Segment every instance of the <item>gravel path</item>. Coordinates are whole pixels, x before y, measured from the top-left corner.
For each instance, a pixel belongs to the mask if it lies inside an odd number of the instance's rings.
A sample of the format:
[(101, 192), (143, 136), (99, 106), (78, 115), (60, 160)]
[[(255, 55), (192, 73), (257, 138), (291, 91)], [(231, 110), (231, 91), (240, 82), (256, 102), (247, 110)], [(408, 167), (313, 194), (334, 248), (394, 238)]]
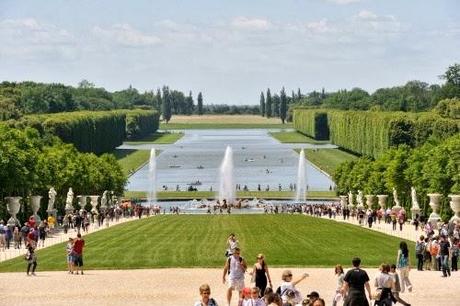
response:
[[(23, 273), (1, 273), (0, 292), (0, 305), (82, 305), (86, 306), (95, 305), (174, 305), (181, 306), (192, 305), (199, 298), (198, 287), (203, 283), (211, 284), (212, 296), (222, 305), (226, 306), (225, 297), (225, 288), (222, 282), (222, 269), (149, 269), (147, 270), (98, 270), (88, 271), (83, 275), (71, 275), (64, 272), (52, 272), (38, 271), (36, 277), (28, 277)], [(434, 306), (459, 306), (458, 294), (460, 277), (460, 272), (454, 272), (451, 278), (441, 278), (441, 272), (423, 271), (411, 271), (410, 276), (414, 289), (412, 293), (405, 293), (400, 296), (413, 305)], [(333, 268), (328, 269), (308, 268), (292, 268), (294, 278), (304, 272), (308, 272), (311, 276), (297, 285), (301, 292), (305, 295), (312, 290), (318, 291), (326, 301), (327, 305), (331, 305), (331, 301), (335, 287), (335, 278), (333, 274)], [(272, 268), (271, 272), (274, 286), (278, 286), (281, 281), (282, 268)], [(377, 268), (367, 269), (372, 280), (377, 273)], [(246, 284), (249, 285), (249, 275), (246, 275)], [(232, 306), (236, 304), (236, 298), (232, 299)]]

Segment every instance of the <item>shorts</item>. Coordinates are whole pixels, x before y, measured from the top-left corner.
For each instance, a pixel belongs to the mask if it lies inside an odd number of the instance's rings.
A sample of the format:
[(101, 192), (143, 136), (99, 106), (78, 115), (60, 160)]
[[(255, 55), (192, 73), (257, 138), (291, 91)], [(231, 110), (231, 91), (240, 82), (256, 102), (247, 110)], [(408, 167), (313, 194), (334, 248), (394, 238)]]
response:
[(82, 255), (74, 255), (73, 258), (75, 267), (76, 266), (82, 267), (83, 265), (83, 260)]
[(244, 281), (244, 279), (233, 280), (229, 279), (228, 282), (228, 288), (231, 288), (233, 290), (242, 291), (245, 286)]
[(70, 255), (67, 255), (67, 263), (73, 263), (74, 261), (74, 256)]

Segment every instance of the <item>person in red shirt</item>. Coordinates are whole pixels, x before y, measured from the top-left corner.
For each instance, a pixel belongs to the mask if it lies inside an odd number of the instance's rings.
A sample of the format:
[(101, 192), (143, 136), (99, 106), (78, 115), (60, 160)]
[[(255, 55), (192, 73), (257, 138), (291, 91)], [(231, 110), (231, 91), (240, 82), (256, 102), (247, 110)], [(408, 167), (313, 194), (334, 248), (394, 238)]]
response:
[(74, 263), (73, 261), (74, 266), (72, 270), (75, 271), (76, 269), (76, 274), (78, 275), (80, 269), (82, 275), (84, 274), (83, 269), (83, 249), (85, 245), (85, 240), (81, 239), (81, 235), (82, 234), (78, 233), (73, 245)]

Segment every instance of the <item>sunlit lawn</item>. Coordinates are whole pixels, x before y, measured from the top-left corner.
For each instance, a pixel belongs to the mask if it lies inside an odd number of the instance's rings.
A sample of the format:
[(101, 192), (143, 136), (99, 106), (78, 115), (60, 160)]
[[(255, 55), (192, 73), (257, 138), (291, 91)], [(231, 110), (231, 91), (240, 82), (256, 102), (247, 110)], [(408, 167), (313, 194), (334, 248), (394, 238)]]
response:
[[(376, 266), (384, 262), (394, 262), (400, 239), (355, 226), (307, 216), (282, 214), (278, 215), (262, 215), (162, 215), (122, 224), (85, 236), (86, 243), (84, 258), (86, 269), (127, 269), (173, 267), (222, 267), (225, 260), (226, 237), (232, 232), (237, 234), (243, 254), (252, 265), (257, 253), (264, 253), (270, 266), (302, 266), (331, 267), (337, 264), (349, 266), (352, 257), (361, 256), (364, 266)], [(37, 251), (39, 270), (66, 270), (65, 244), (59, 244)], [(0, 271), (24, 271), (25, 263), (23, 256), (0, 263)], [(414, 249), (414, 243), (408, 242), (410, 250)]]

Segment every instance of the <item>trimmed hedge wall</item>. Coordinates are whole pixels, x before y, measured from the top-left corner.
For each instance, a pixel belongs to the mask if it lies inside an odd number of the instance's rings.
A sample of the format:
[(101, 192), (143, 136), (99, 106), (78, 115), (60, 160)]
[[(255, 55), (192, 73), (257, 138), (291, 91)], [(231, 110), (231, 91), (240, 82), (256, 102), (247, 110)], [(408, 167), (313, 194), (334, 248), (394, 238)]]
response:
[[(309, 135), (316, 135), (316, 130), (329, 129), (330, 137), (331, 142), (343, 148), (359, 154), (371, 156), (375, 158), (380, 156), (386, 149), (402, 144), (406, 144), (412, 147), (420, 146), (424, 143), (432, 136), (438, 138), (443, 139), (456, 134), (460, 132), (460, 120), (442, 118), (438, 115), (434, 113), (383, 112), (355, 111), (321, 110), (296, 109), (294, 112), (294, 128)], [(315, 115), (322, 113), (327, 113), (327, 123), (320, 127), (315, 126), (319, 121)]]
[(293, 115), (294, 128), (300, 132), (308, 136), (318, 140), (329, 140), (329, 133), (327, 113), (326, 111), (318, 110), (303, 110), (295, 109)]
[(128, 139), (137, 139), (153, 133), (157, 131), (159, 127), (159, 121), (160, 117), (159, 113), (155, 110), (142, 110), (130, 110), (125, 112), (126, 116), (126, 135)]
[(78, 112), (69, 112), (50, 114), (25, 116), (18, 124), (37, 128), (41, 132), (47, 132), (57, 136), (67, 143), (72, 143), (79, 151), (86, 152), (92, 152), (96, 154), (101, 154), (112, 150), (123, 143), (125, 138), (126, 122), (126, 114), (121, 111), (103, 111), (99, 112), (83, 111)]

